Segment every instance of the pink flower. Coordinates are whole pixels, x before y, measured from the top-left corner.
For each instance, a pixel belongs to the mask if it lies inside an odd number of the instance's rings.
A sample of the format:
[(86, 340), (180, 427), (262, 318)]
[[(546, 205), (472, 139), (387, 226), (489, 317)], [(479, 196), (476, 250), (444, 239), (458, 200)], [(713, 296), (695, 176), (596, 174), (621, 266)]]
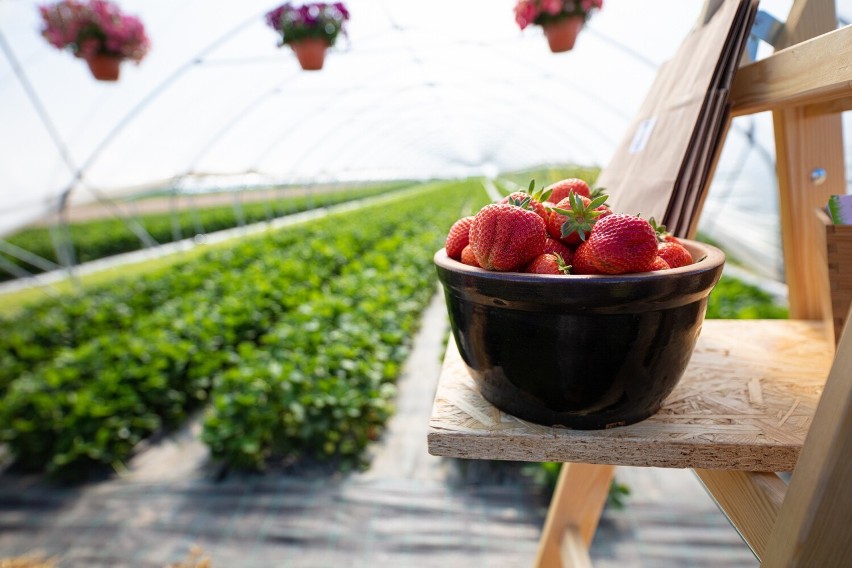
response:
[(335, 2), (334, 6), (342, 15), (343, 19), (346, 20), (350, 19), (350, 14), (344, 4), (340, 2)]
[(515, 7), (515, 18), (518, 25), (523, 30), (537, 18), (539, 14), (537, 6), (535, 4), (534, 0), (519, 0)]
[(541, 0), (541, 4), (542, 10), (546, 13), (550, 15), (557, 15), (561, 12), (563, 8), (563, 4), (562, 0)]
[(520, 28), (524, 29), (531, 24), (542, 24), (565, 17), (578, 16), (587, 18), (592, 10), (601, 8), (604, 0), (517, 0), (514, 10), (516, 21)]
[(77, 0), (61, 0), (55, 4), (40, 6), (39, 10), (45, 25), (41, 33), (51, 44), (60, 49), (70, 49), (77, 57), (87, 57), (98, 54), (105, 54), (133, 60), (138, 63), (147, 54), (150, 44), (142, 23), (138, 18), (122, 14), (118, 6), (106, 0), (89, 0), (85, 2)]

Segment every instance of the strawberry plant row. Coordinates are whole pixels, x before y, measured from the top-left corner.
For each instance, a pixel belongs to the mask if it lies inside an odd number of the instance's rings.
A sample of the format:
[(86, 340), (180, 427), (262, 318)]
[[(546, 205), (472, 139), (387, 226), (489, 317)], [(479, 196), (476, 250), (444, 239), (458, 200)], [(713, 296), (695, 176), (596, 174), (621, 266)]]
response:
[(347, 466), (357, 465), (367, 443), (376, 436), (393, 410), (394, 382), (408, 352), (408, 343), (422, 310), (435, 291), (431, 257), (441, 240), (440, 231), (423, 232), (419, 227), (411, 226), (380, 242), (374, 250), (344, 268), (315, 302), (287, 316), (261, 339), (259, 347), (244, 351), (240, 366), (221, 374), (214, 385), (211, 403), (206, 416), (203, 438), (210, 446), (214, 457), (232, 465), (247, 468), (261, 468), (271, 459), (332, 458)]
[[(209, 233), (238, 226), (241, 220), (233, 206), (218, 206), (189, 211), (183, 211), (175, 216), (169, 213), (145, 214), (136, 218), (156, 242), (163, 243), (171, 242), (177, 238), (185, 238), (201, 232)], [(125, 223), (117, 219), (101, 219), (71, 224), (69, 228), (71, 240), (75, 247), (78, 262), (86, 262), (113, 255), (141, 249), (144, 245)], [(241, 207), (242, 221), (246, 223), (262, 222), (273, 218), (382, 193), (401, 187), (406, 182), (400, 182), (360, 188), (350, 188), (267, 202), (244, 203)], [(38, 227), (24, 230), (7, 240), (13, 244), (58, 264), (50, 233), (47, 228)], [(8, 260), (32, 272), (41, 272), (38, 268), (24, 263), (13, 257), (0, 253)], [(0, 281), (12, 279), (10, 274), (0, 270)]]
[[(213, 277), (209, 271), (196, 287), (172, 296), (145, 313), (135, 312), (128, 327), (116, 331), (108, 330), (76, 345), (59, 348), (50, 362), (14, 378), (0, 407), (0, 438), (7, 443), (22, 466), (65, 474), (82, 473), (91, 467), (124, 461), (138, 442), (160, 429), (173, 427), (206, 398), (214, 377), (220, 385), (235, 374), (250, 372), (257, 352), (272, 351), (291, 317), (300, 322), (318, 310), (321, 315), (335, 294), (349, 294), (350, 289), (339, 289), (346, 273), (360, 266), (387, 274), (399, 274), (399, 269), (380, 270), (363, 263), (378, 251), (385, 264), (395, 264), (397, 252), (381, 237), (423, 223), (433, 240), (419, 251), (423, 264), (417, 270), (432, 277), (428, 264), (448, 220), (457, 214), (465, 193), (445, 188), (402, 203), (371, 208), (368, 223), (362, 223), (362, 215), (331, 219), (262, 239), (255, 239), (221, 253), (220, 273)], [(400, 339), (409, 320), (400, 316), (401, 324), (378, 333), (380, 340)], [(319, 337), (334, 323), (316, 315), (305, 324)], [(406, 299), (380, 288), (372, 295), (406, 308)], [(211, 258), (186, 263), (189, 275), (195, 266), (203, 273)], [(345, 368), (361, 358), (329, 361)], [(227, 259), (254, 259), (246, 263), (236, 260), (229, 270)], [(403, 351), (386, 368), (394, 371)], [(379, 322), (388, 323), (394, 318), (387, 314)], [(365, 397), (371, 401), (375, 394), (370, 390)], [(442, 208), (429, 207), (440, 200)], [(327, 399), (322, 406), (334, 407)], [(413, 236), (405, 241), (418, 242)], [(370, 316), (382, 313), (378, 308)]]
[[(0, 396), (4, 393), (8, 384), (23, 372), (50, 362), (58, 350), (80, 345), (96, 337), (117, 330), (128, 329), (156, 307), (192, 291), (206, 289), (215, 284), (219, 273), (239, 272), (262, 256), (263, 242), (247, 241), (232, 248), (216, 249), (193, 261), (177, 263), (138, 279), (124, 279), (40, 302), (27, 307), (11, 318), (0, 319)], [(297, 242), (297, 234), (285, 230), (271, 237), (276, 248), (285, 248)]]

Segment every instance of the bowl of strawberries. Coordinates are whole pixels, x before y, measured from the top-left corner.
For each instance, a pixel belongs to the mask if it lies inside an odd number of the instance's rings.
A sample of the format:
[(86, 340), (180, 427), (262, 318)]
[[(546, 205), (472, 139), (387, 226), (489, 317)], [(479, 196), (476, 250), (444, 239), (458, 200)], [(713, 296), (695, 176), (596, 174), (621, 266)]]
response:
[(453, 336), (463, 360), (483, 397), (501, 410), (537, 424), (582, 429), (603, 429), (639, 422), (656, 412), (684, 374), (702, 326), (709, 294), (721, 276), (726, 256), (718, 248), (693, 240), (675, 238), (652, 220), (612, 211), (582, 180), (568, 179), (537, 192), (532, 185), (455, 222), (447, 235), (446, 246), (435, 254), (434, 261), (444, 292)]

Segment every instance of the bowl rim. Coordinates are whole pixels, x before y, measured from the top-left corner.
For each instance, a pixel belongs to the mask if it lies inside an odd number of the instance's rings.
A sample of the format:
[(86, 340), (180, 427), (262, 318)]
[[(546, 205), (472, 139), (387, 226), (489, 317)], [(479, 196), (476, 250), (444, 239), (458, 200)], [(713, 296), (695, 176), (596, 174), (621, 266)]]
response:
[(722, 250), (714, 246), (703, 242), (682, 238), (677, 239), (695, 256), (694, 250), (700, 251), (700, 258), (690, 265), (651, 272), (612, 274), (582, 275), (571, 274), (567, 275), (535, 274), (521, 272), (501, 271), (491, 271), (478, 267), (468, 265), (449, 257), (446, 253), (445, 247), (438, 250), (433, 257), (434, 263), (439, 267), (451, 271), (487, 279), (538, 282), (556, 281), (560, 282), (573, 281), (584, 281), (615, 282), (624, 283), (628, 281), (641, 281), (667, 278), (671, 276), (699, 273), (706, 270), (713, 270), (724, 264), (726, 260), (726, 255)]

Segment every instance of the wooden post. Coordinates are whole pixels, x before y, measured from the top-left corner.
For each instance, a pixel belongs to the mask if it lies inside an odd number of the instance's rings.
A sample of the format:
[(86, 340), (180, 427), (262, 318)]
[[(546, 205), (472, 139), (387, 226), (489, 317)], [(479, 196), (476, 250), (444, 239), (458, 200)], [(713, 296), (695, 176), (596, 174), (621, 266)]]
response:
[[(812, 275), (820, 273), (819, 256), (812, 253), (820, 245), (816, 240), (816, 220), (813, 215), (814, 208), (824, 206), (831, 194), (845, 194), (846, 188), (841, 117), (836, 114), (810, 116), (803, 106), (773, 112), (776, 144), (776, 166), (778, 179), (780, 220), (790, 312), (790, 317), (800, 319), (820, 319), (824, 317), (821, 296), (824, 291), (820, 280)], [(837, 27), (836, 12), (833, 0), (796, 0), (781, 34), (779, 48), (784, 48), (833, 30)]]
[(534, 566), (538, 568), (570, 568), (562, 560), (563, 556), (579, 558), (587, 563), (578, 544), (582, 543), (587, 551), (592, 540), (609, 491), (614, 472), (614, 466), (576, 463), (565, 463), (562, 467), (547, 515), (539, 545), (539, 549)]
[(771, 534), (762, 566), (770, 567), (805, 566), (823, 567), (848, 565), (852, 555), (852, 539), (849, 532), (852, 527), (852, 458), (852, 385), (852, 330), (848, 326), (840, 339), (835, 360), (783, 503), (774, 529)]
[(786, 483), (775, 473), (695, 469), (695, 473), (721, 509), (759, 559), (764, 556), (768, 541), (786, 492)]

